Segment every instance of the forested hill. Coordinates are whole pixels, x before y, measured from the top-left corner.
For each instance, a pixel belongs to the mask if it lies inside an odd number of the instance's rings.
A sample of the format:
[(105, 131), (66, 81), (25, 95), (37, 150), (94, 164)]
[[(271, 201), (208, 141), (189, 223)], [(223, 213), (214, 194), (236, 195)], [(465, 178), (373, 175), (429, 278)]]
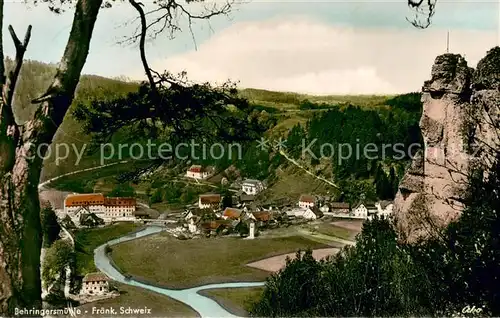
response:
[[(391, 160), (393, 153), (389, 152), (386, 160), (370, 160), (351, 158), (338, 165), (338, 157), (335, 155), (328, 159), (300, 158), (302, 139), (308, 143), (316, 139), (316, 143), (311, 149), (317, 153), (319, 144), (328, 143), (335, 145), (345, 143), (363, 146), (369, 143), (380, 145), (384, 143), (401, 143), (406, 146), (420, 139), (418, 124), (421, 110), (420, 94), (414, 93), (398, 96), (343, 96), (339, 95), (323, 96), (314, 96), (294, 93), (276, 92), (258, 89), (244, 89), (239, 91), (239, 95), (249, 100), (253, 110), (250, 117), (254, 117), (269, 130), (264, 135), (268, 139), (285, 138), (288, 153), (317, 174), (342, 182), (349, 180), (350, 187), (356, 188), (372, 197), (390, 198), (407, 162), (407, 156), (401, 160)], [(77, 103), (87, 104), (97, 100), (113, 100), (138, 90), (139, 83), (84, 74), (79, 84), (74, 102), (54, 138), (49, 157), (45, 159), (42, 180), (68, 172), (99, 165), (100, 161), (97, 153), (86, 152), (82, 160), (75, 166), (76, 154), (71, 149), (67, 158), (55, 164), (55, 144), (65, 143), (80, 150), (91, 141), (90, 136), (82, 131), (82, 123), (75, 120), (72, 113)], [(289, 170), (290, 165), (278, 153), (258, 150), (254, 144), (246, 144), (242, 160), (210, 160), (200, 161), (201, 164), (212, 164), (221, 170), (233, 164), (240, 172), (243, 177), (266, 179), (272, 184), (287, 183), (286, 176), (296, 174), (297, 178), (302, 172)], [(36, 105), (31, 105), (30, 101), (44, 93), (55, 73), (55, 66), (34, 61), (26, 61), (23, 65), (14, 100), (16, 116), (21, 122), (34, 112)], [(112, 141), (115, 145), (125, 139), (121, 132), (113, 136)], [(308, 190), (308, 188), (296, 188), (297, 193)], [(282, 175), (277, 175), (276, 170), (287, 171)], [(293, 190), (288, 187), (288, 191), (294, 195)], [(8, 59), (7, 65), (13, 65)]]
[[(73, 119), (71, 113), (77, 103), (82, 102), (86, 102), (96, 99), (111, 99), (128, 93), (137, 90), (139, 84), (131, 82), (91, 75), (83, 75), (77, 88), (75, 101), (70, 108), (62, 124), (54, 137), (52, 145), (49, 152), (50, 156), (45, 160), (42, 172), (42, 180), (67, 172), (78, 170), (91, 166), (98, 165), (97, 155), (89, 155), (76, 166), (74, 165), (75, 159), (74, 151), (70, 151), (66, 160), (69, 164), (64, 164), (63, 160), (58, 166), (54, 162), (55, 143), (67, 143), (70, 147), (74, 146), (81, 150), (82, 145), (90, 141), (90, 137), (84, 134), (81, 129), (81, 124)], [(51, 83), (56, 72), (56, 65), (43, 63), (36, 61), (26, 60), (23, 64), (16, 87), (14, 98), (14, 109), (16, 120), (21, 123), (32, 116), (38, 105), (31, 104), (31, 100), (40, 96), (44, 93)], [(6, 58), (6, 66), (9, 70), (13, 65), (12, 60)]]

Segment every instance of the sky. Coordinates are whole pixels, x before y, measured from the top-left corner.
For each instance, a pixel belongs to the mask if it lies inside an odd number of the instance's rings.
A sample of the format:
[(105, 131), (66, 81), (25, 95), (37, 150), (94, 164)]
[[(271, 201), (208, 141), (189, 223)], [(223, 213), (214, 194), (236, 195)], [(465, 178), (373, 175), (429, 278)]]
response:
[[(414, 28), (405, 18), (413, 19), (414, 15), (408, 8), (405, 0), (324, 1), (268, 0), (246, 0), (237, 4), (229, 16), (216, 17), (209, 22), (204, 21), (196, 22), (193, 27), (194, 40), (185, 22), (181, 22), (182, 32), (176, 33), (173, 40), (165, 33), (148, 42), (147, 54), (150, 65), (157, 71), (167, 70), (174, 73), (186, 71), (190, 80), (221, 83), (227, 80), (238, 81), (239, 86), (322, 95), (333, 94), (394, 94), (420, 90), (424, 81), (429, 79), (432, 64), (437, 55), (445, 53), (447, 32), (450, 32), (450, 52), (464, 55), (473, 68), (489, 49), (500, 43), (499, 21), (500, 17), (499, 0), (484, 1), (472, 0), (438, 1), (431, 26), (424, 30)], [(126, 76), (132, 79), (145, 79), (137, 44), (120, 42), (135, 31), (139, 23), (133, 19), (138, 15), (126, 1), (99, 12), (84, 73), (111, 77)], [(12, 0), (5, 3), (4, 34), (7, 35), (7, 26), (11, 23), (21, 38), (29, 24), (33, 25), (32, 36), (25, 57), (29, 59), (57, 63), (62, 55), (68, 38), (74, 12), (70, 6), (62, 15), (52, 14), (44, 4), (35, 6)], [(10, 37), (4, 36), (5, 55), (13, 56), (15, 51)], [(152, 1), (145, 1), (146, 8), (154, 8)], [(195, 5), (192, 12), (198, 12), (200, 5)]]

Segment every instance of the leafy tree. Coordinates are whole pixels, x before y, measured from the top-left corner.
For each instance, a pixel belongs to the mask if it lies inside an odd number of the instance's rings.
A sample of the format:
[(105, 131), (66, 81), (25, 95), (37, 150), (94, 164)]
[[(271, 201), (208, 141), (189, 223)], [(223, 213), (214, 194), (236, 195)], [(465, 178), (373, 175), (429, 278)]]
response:
[(180, 197), (180, 201), (183, 203), (190, 203), (195, 199), (196, 195), (195, 191), (190, 187), (189, 186), (184, 188), (182, 193)]
[(108, 195), (111, 197), (133, 197), (136, 195), (135, 190), (129, 183), (121, 183), (117, 185), (116, 185), (113, 189)]
[(465, 306), (475, 306), (483, 310), (482, 315), (500, 316), (500, 245), (500, 182), (500, 161), (497, 159), (486, 181), (481, 173), (476, 173), (472, 175), (471, 185), (466, 198), (467, 207), (459, 219), (448, 226), (442, 235), (431, 240), (421, 242), (414, 248), (414, 256), (420, 266), (425, 269), (431, 283), (434, 294), (435, 306), (439, 306), (445, 310), (443, 315), (448, 315), (452, 312), (460, 311)]
[(252, 315), (277, 317), (292, 316), (394, 316), (413, 314), (421, 315), (426, 313), (425, 307), (419, 307), (418, 296), (412, 295), (413, 284), (418, 282), (412, 263), (405, 249), (398, 245), (396, 231), (388, 220), (376, 218), (365, 222), (363, 229), (356, 239), (356, 246), (343, 248), (342, 252), (327, 260), (315, 261), (310, 250), (303, 255), (299, 255), (292, 261), (288, 261), (285, 268), (268, 279), (264, 292), (260, 300), (252, 307)]
[(42, 274), (45, 285), (46, 288), (56, 281), (57, 277), (65, 270), (66, 266), (70, 265), (74, 260), (75, 254), (71, 245), (68, 241), (58, 240), (47, 250), (45, 257), (42, 270)]
[(69, 215), (67, 215), (62, 219), (61, 224), (63, 226), (67, 229), (69, 230), (74, 229), (76, 229), (76, 226)]
[(299, 124), (297, 124), (291, 129), (289, 133), (286, 141), (286, 145), (289, 150), (288, 153), (291, 157), (296, 158), (296, 159), (300, 157), (301, 153), (302, 142), (306, 140), (306, 134), (304, 128)]
[(156, 188), (151, 197), (151, 203), (158, 203), (163, 201), (163, 190), (160, 188)]
[(45, 248), (49, 247), (59, 238), (59, 234), (61, 230), (55, 211), (50, 207), (44, 207), (41, 212), (41, 221), (43, 236), (43, 244)]
[(376, 172), (375, 176), (375, 180), (376, 190), (378, 198), (385, 200), (385, 199), (389, 199), (393, 198), (393, 187), (391, 183), (381, 165), (379, 165)]
[(232, 207), (232, 195), (228, 192), (223, 195), (221, 205), (222, 205), (221, 208), (224, 209), (228, 207)]
[(239, 233), (241, 237), (245, 236), (249, 234), (249, 230), (250, 230), (249, 226), (246, 222), (240, 221), (235, 227), (235, 231)]
[[(31, 33), (31, 25), (23, 41), (19, 40), (12, 27), (8, 27), (16, 50), (14, 67), (7, 73), (4, 62), (3, 45), (0, 45), (0, 84), (2, 88), (0, 102), (0, 202), (0, 233), (0, 263), (7, 265), (0, 267), (0, 277), (2, 277), (2, 296), (0, 300), (0, 314), (11, 315), (15, 308), (41, 308), (40, 253), (42, 237), (40, 222), (40, 210), (37, 187), (46, 150), (42, 145), (51, 143), (54, 136), (73, 100), (78, 83), (89, 52), (91, 40), (98, 13), (102, 7), (111, 7), (110, 2), (101, 0), (50, 1), (45, 1), (53, 12), (60, 13), (63, 5), (75, 3), (75, 13), (67, 44), (51, 83), (43, 95), (32, 100), (32, 104), (37, 104), (36, 109), (27, 120), (22, 123), (17, 122), (13, 110), (13, 98), (17, 81)], [(140, 41), (141, 55), (150, 85), (155, 87), (155, 82), (147, 65), (144, 50), (145, 38), (158, 24), (162, 25), (160, 32), (164, 30), (170, 31), (171, 35), (181, 30), (177, 22), (187, 16), (189, 26), (193, 20), (204, 20), (220, 14), (227, 14), (231, 8), (231, 3), (215, 6), (198, 14), (191, 14), (188, 6), (192, 1), (183, 4), (176, 1), (157, 1), (155, 12), (161, 15), (149, 24), (141, 5), (133, 0), (128, 1), (137, 10), (141, 18)], [(196, 106), (190, 101), (198, 100), (195, 93), (198, 87), (193, 90), (183, 89), (184, 96), (176, 95), (179, 91), (173, 88), (165, 94), (174, 93), (167, 103), (162, 103), (157, 93), (142, 109), (151, 109), (150, 105), (162, 105), (152, 112), (162, 112), (163, 122), (178, 127), (178, 115), (194, 118), (186, 105)], [(115, 128), (126, 117), (127, 109), (118, 108), (120, 116), (113, 118), (114, 125), (110, 129)], [(0, 0), (0, 43), (3, 42), (3, 17), (4, 1)], [(139, 121), (145, 121), (137, 107), (135, 114)], [(233, 134), (238, 134), (240, 125), (234, 125)], [(181, 97), (183, 102), (175, 101), (175, 97)], [(44, 149), (43, 153), (36, 155), (38, 149)], [(132, 41), (140, 37), (133, 34)], [(147, 100), (148, 93), (142, 95)], [(128, 105), (129, 101), (123, 100), (124, 104)], [(136, 106), (131, 98), (132, 107)]]
[(113, 250), (111, 246), (107, 245), (105, 247), (105, 253), (107, 254), (111, 254)]
[(94, 180), (90, 180), (84, 185), (83, 192), (86, 193), (92, 193), (94, 192), (94, 188), (96, 184), (96, 181)]
[(305, 311), (313, 304), (317, 304), (324, 295), (319, 287), (323, 284), (320, 281), (323, 264), (317, 261), (313, 258), (311, 250), (306, 250), (304, 253), (299, 250), (293, 260), (287, 257), (286, 262), (286, 266), (276, 274), (271, 275), (266, 282), (266, 286), (260, 301), (253, 305), (251, 309), (252, 316), (281, 317), (294, 315), (299, 316), (305, 315)]
[[(500, 163), (498, 159), (486, 179), (481, 171), (471, 174), (470, 188), (465, 198), (467, 206), (459, 220), (451, 223), (434, 238), (408, 245), (398, 241), (394, 227), (389, 220), (375, 218), (364, 223), (362, 231), (357, 237), (355, 246), (343, 248), (342, 252), (324, 262), (317, 262), (310, 258), (296, 260), (294, 264), (289, 263), (285, 268), (267, 281), (263, 297), (252, 307), (252, 314), (259, 316), (453, 316), (467, 306), (482, 309), (481, 315), (496, 316), (500, 315), (500, 265), (498, 261), (500, 254)], [(305, 279), (302, 273), (309, 273)], [(298, 284), (307, 288), (297, 288)]]
[(393, 166), (391, 166), (389, 174), (389, 182), (392, 187), (391, 199), (395, 197), (398, 190), (399, 184), (399, 179), (396, 175), (396, 174), (395, 170)]

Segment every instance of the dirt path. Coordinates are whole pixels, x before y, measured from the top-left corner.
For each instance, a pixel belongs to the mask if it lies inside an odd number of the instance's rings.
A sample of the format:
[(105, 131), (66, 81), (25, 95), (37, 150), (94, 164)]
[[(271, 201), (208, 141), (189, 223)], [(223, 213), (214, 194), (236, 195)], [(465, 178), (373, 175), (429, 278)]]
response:
[[(296, 253), (289, 253), (287, 254), (283, 254), (247, 264), (247, 266), (251, 267), (256, 268), (270, 272), (276, 272), (285, 267), (286, 263), (286, 258), (289, 257), (294, 260)], [(319, 249), (313, 250), (313, 257), (317, 260), (323, 259), (328, 256), (336, 254), (340, 249), (338, 248), (327, 248), (323, 249)]]
[(297, 230), (300, 234), (312, 239), (316, 238), (339, 243), (346, 245), (353, 245), (356, 243), (355, 242), (336, 237), (323, 234), (319, 233), (314, 233), (313, 235), (310, 231), (302, 229)]

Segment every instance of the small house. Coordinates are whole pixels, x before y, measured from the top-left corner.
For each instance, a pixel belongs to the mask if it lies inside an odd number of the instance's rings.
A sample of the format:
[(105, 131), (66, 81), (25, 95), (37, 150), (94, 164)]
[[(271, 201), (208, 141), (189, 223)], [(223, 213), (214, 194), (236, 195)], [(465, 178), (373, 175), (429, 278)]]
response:
[(193, 165), (187, 170), (186, 175), (186, 177), (196, 179), (202, 180), (200, 179), (205, 179), (209, 176), (209, 172), (205, 168), (200, 165)]
[(315, 212), (310, 208), (296, 208), (285, 212), (287, 213), (285, 214), (290, 218), (301, 218), (309, 220), (314, 220), (318, 218), (318, 216), (316, 212)]
[(258, 212), (253, 212), (251, 213), (254, 218), (258, 223), (260, 225), (268, 223), (271, 219), (271, 213), (268, 211), (256, 211)]
[(181, 218), (185, 220), (186, 221), (188, 221), (193, 218), (194, 215), (192, 211), (191, 210), (187, 210), (181, 214)]
[(331, 209), (329, 204), (324, 204), (320, 207), (320, 211), (324, 213), (326, 213), (330, 212), (330, 208)]
[(221, 195), (219, 194), (204, 194), (199, 196), (198, 208), (202, 209), (206, 209), (210, 208), (213, 209), (217, 209), (220, 207), (221, 201)]
[(137, 219), (146, 219), (150, 218), (150, 216), (148, 212), (142, 209), (140, 209), (133, 212), (133, 216)]
[(354, 207), (353, 212), (353, 213), (355, 217), (364, 218), (368, 218), (370, 214), (371, 215), (377, 213), (377, 209), (373, 203), (365, 202), (367, 203), (359, 203)]
[(197, 224), (200, 220), (200, 218), (198, 217), (193, 217), (189, 219), (188, 224), (188, 230), (189, 232), (194, 234), (199, 232)]
[(299, 199), (299, 207), (304, 208), (312, 208), (316, 203), (316, 199), (314, 196), (310, 195), (301, 195)]
[(350, 209), (350, 207), (349, 203), (343, 202), (333, 202), (331, 203), (330, 204), (330, 212), (335, 213), (349, 213)]
[(253, 195), (243, 194), (239, 196), (239, 201), (241, 204), (250, 203), (254, 201), (255, 199), (255, 195)]
[(107, 293), (109, 290), (109, 278), (104, 274), (100, 272), (96, 272), (94, 273), (89, 273), (83, 277), (81, 294), (88, 295), (101, 295)]
[(237, 220), (238, 219), (241, 217), (243, 211), (241, 209), (231, 208), (229, 207), (224, 210), (222, 217), (225, 219)]
[(378, 202), (375, 205), (377, 209), (377, 215), (380, 216), (388, 217), (388, 216), (392, 215), (394, 205), (392, 201), (389, 201), (386, 200)]
[(263, 182), (258, 180), (252, 179), (247, 179), (242, 182), (241, 189), (245, 194), (250, 195), (255, 195), (265, 189)]
[(226, 229), (228, 229), (232, 227), (232, 222), (229, 222), (225, 220), (211, 220), (213, 221), (204, 222), (200, 224), (201, 231), (206, 234), (214, 234), (221, 233)]

